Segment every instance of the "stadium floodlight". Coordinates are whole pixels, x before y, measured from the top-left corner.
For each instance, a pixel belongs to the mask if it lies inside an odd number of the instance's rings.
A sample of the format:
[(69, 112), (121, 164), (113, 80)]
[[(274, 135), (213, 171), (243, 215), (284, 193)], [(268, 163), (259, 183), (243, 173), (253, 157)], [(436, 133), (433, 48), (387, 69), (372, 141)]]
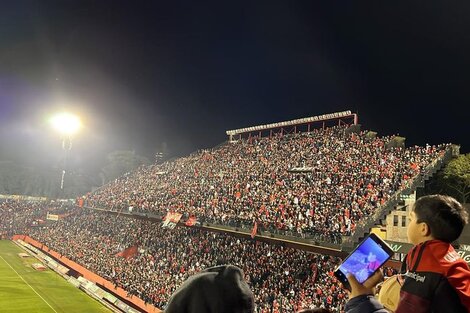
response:
[(67, 158), (70, 151), (72, 147), (72, 136), (78, 132), (81, 127), (81, 122), (79, 117), (73, 114), (64, 112), (55, 115), (50, 119), (50, 123), (55, 130), (61, 134), (62, 138), (62, 148), (64, 152), (63, 165), (60, 184), (61, 196), (65, 196), (63, 195), (65, 177), (67, 169)]
[(60, 113), (53, 116), (50, 121), (52, 125), (57, 131), (63, 135), (71, 136), (72, 135), (76, 133), (77, 133), (81, 126), (81, 122), (79, 117), (75, 115), (68, 113)]

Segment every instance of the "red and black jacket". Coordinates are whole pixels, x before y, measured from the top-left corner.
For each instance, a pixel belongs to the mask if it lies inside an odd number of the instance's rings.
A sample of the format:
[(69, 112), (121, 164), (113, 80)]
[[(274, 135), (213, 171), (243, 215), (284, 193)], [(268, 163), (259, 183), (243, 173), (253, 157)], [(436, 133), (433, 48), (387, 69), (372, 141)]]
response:
[(470, 270), (466, 262), (461, 258), (450, 244), (439, 240), (432, 240), (420, 244), (412, 248), (406, 257), (406, 263), (407, 271), (405, 281), (401, 289), (400, 296), (400, 301), (396, 313), (422, 313), (426, 312), (465, 313), (470, 313)]

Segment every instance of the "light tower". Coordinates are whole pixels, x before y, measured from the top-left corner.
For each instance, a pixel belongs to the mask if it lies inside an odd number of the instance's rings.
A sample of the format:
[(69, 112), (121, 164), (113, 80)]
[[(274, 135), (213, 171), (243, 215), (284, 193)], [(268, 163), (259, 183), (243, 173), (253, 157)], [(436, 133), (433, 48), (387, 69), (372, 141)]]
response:
[(72, 136), (78, 132), (81, 127), (81, 122), (79, 117), (73, 114), (62, 112), (64, 113), (59, 113), (53, 116), (50, 121), (54, 129), (61, 135), (62, 141), (62, 148), (64, 152), (64, 159), (61, 177), (60, 188), (63, 196), (64, 183), (67, 167), (67, 157), (71, 150), (72, 146)]

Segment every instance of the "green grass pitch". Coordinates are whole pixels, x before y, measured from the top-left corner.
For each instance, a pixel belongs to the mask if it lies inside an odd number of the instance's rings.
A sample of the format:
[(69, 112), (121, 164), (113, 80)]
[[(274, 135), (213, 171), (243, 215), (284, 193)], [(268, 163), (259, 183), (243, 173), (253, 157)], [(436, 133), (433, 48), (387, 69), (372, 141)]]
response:
[(10, 241), (0, 240), (0, 312), (37, 313), (53, 313), (112, 312), (97, 301), (73, 286), (53, 271), (49, 269), (42, 271), (38, 271), (32, 268), (31, 264), (40, 262), (34, 257), (24, 258), (20, 258), (17, 253), (25, 252)]

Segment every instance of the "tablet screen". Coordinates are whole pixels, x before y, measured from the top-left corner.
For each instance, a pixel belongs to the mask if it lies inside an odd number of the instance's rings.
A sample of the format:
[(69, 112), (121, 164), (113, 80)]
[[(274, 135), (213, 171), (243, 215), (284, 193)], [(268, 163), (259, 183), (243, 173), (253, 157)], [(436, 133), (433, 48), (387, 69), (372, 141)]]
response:
[(354, 274), (358, 282), (362, 283), (370, 277), (380, 267), (391, 257), (376, 241), (369, 237), (361, 243), (361, 244), (343, 263), (339, 268), (341, 272), (343, 272), (346, 278), (348, 273)]

